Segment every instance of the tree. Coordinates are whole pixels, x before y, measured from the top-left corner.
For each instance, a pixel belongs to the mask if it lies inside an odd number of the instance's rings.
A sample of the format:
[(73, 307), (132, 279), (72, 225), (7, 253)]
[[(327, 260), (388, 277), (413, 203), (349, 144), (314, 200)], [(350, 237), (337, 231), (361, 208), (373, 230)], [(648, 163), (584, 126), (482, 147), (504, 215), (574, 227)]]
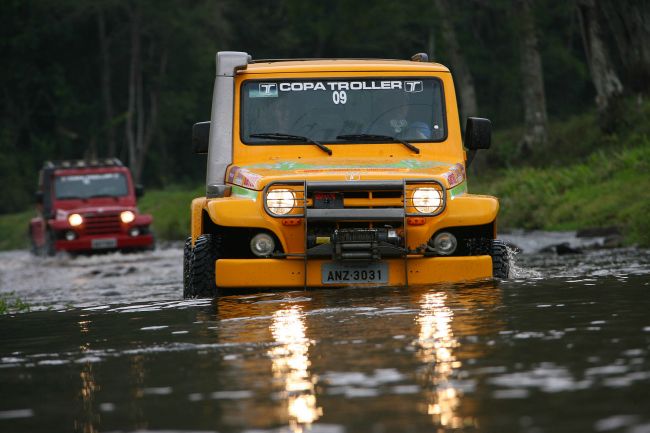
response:
[(634, 92), (648, 92), (650, 88), (650, 42), (650, 2), (643, 0), (628, 0), (624, 1), (616, 0), (598, 0), (597, 6), (602, 14), (613, 39), (616, 44), (625, 73), (627, 86)]
[(526, 153), (533, 147), (546, 144), (547, 138), (547, 115), (541, 56), (539, 52), (535, 21), (532, 9), (532, 0), (516, 0), (516, 18), (519, 24), (519, 38), (520, 68), (522, 80), (525, 131), (520, 143), (520, 152)]
[(100, 6), (96, 13), (100, 58), (100, 64), (101, 90), (104, 109), (107, 147), (106, 156), (112, 157), (116, 157), (116, 143), (114, 121), (114, 115), (111, 79), (111, 62), (110, 51), (111, 39), (107, 32), (106, 26), (105, 11)]
[(610, 105), (612, 100), (623, 93), (623, 86), (610, 60), (605, 43), (602, 36), (602, 32), (596, 7), (595, 0), (579, 0), (577, 4), (578, 15), (582, 32), (583, 42), (590, 73), (596, 92), (596, 104), (598, 109), (601, 114), (605, 113)]
[(474, 81), (457, 38), (453, 24), (453, 20), (449, 5), (447, 0), (434, 0), (434, 4), (440, 17), (439, 22), (443, 40), (448, 51), (451, 67), (455, 77), (455, 81), (459, 90), (461, 119), (476, 115), (478, 111)]

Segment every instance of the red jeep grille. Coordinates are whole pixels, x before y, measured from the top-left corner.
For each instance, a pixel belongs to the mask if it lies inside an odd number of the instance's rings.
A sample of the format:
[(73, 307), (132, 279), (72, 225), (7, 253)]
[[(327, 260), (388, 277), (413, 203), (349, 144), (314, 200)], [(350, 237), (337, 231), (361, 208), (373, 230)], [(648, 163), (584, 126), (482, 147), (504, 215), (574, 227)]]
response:
[(88, 215), (84, 216), (85, 233), (93, 235), (98, 234), (107, 234), (119, 232), (121, 229), (121, 223), (119, 214), (101, 214), (99, 215)]

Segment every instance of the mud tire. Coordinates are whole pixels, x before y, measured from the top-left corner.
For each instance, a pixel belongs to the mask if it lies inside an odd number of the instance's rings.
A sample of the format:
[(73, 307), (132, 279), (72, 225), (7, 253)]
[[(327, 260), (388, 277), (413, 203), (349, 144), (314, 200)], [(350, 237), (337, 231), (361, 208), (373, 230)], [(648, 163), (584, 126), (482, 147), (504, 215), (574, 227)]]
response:
[(493, 240), (492, 243), (491, 254), (493, 265), (493, 277), (501, 279), (508, 279), (510, 275), (510, 265), (508, 252), (507, 247), (505, 242), (501, 240)]
[(220, 238), (218, 235), (204, 234), (197, 238), (191, 251), (189, 263), (189, 271), (187, 277), (187, 284), (184, 284), (184, 298), (214, 298), (218, 295), (215, 279), (215, 261), (219, 256)]
[(55, 241), (56, 242), (54, 233), (52, 231), (48, 230), (45, 235), (45, 241), (43, 245), (39, 250), (42, 257), (52, 257), (56, 255)]
[(190, 267), (192, 251), (192, 246), (191, 237), (188, 237), (185, 241), (183, 253), (183, 298), (190, 298), (189, 286), (190, 276)]

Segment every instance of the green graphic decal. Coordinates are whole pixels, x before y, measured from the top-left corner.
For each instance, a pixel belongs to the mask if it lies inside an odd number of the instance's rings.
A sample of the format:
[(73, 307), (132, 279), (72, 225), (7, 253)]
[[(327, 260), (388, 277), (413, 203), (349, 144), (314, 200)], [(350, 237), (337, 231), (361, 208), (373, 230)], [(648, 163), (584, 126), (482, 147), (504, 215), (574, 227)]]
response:
[(285, 171), (309, 170), (346, 169), (354, 170), (356, 169), (371, 168), (375, 169), (380, 168), (395, 168), (420, 169), (431, 168), (441, 166), (448, 166), (451, 164), (432, 161), (424, 161), (411, 159), (409, 160), (403, 160), (393, 163), (382, 164), (372, 163), (366, 163), (350, 165), (341, 165), (329, 164), (321, 165), (300, 163), (293, 161), (285, 161), (272, 164), (257, 164), (241, 168), (254, 169), (263, 169)]
[(236, 197), (250, 199), (254, 201), (256, 201), (258, 195), (257, 191), (255, 191), (244, 188), (237, 186), (232, 186), (231, 195)]
[(466, 193), (467, 191), (467, 182), (464, 182), (460, 184), (449, 190), (451, 198), (453, 199), (454, 198), (462, 195)]

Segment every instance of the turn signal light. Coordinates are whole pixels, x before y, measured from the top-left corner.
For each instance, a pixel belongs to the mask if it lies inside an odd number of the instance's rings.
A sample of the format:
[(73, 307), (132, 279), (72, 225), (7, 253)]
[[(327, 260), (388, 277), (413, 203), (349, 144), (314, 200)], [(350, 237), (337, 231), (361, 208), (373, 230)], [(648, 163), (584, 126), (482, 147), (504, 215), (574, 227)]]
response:
[(424, 217), (408, 217), (407, 219), (407, 223), (410, 225), (424, 225), (426, 221)]
[(301, 219), (297, 218), (287, 218), (282, 220), (282, 224), (286, 226), (295, 226), (300, 225), (301, 221)]

